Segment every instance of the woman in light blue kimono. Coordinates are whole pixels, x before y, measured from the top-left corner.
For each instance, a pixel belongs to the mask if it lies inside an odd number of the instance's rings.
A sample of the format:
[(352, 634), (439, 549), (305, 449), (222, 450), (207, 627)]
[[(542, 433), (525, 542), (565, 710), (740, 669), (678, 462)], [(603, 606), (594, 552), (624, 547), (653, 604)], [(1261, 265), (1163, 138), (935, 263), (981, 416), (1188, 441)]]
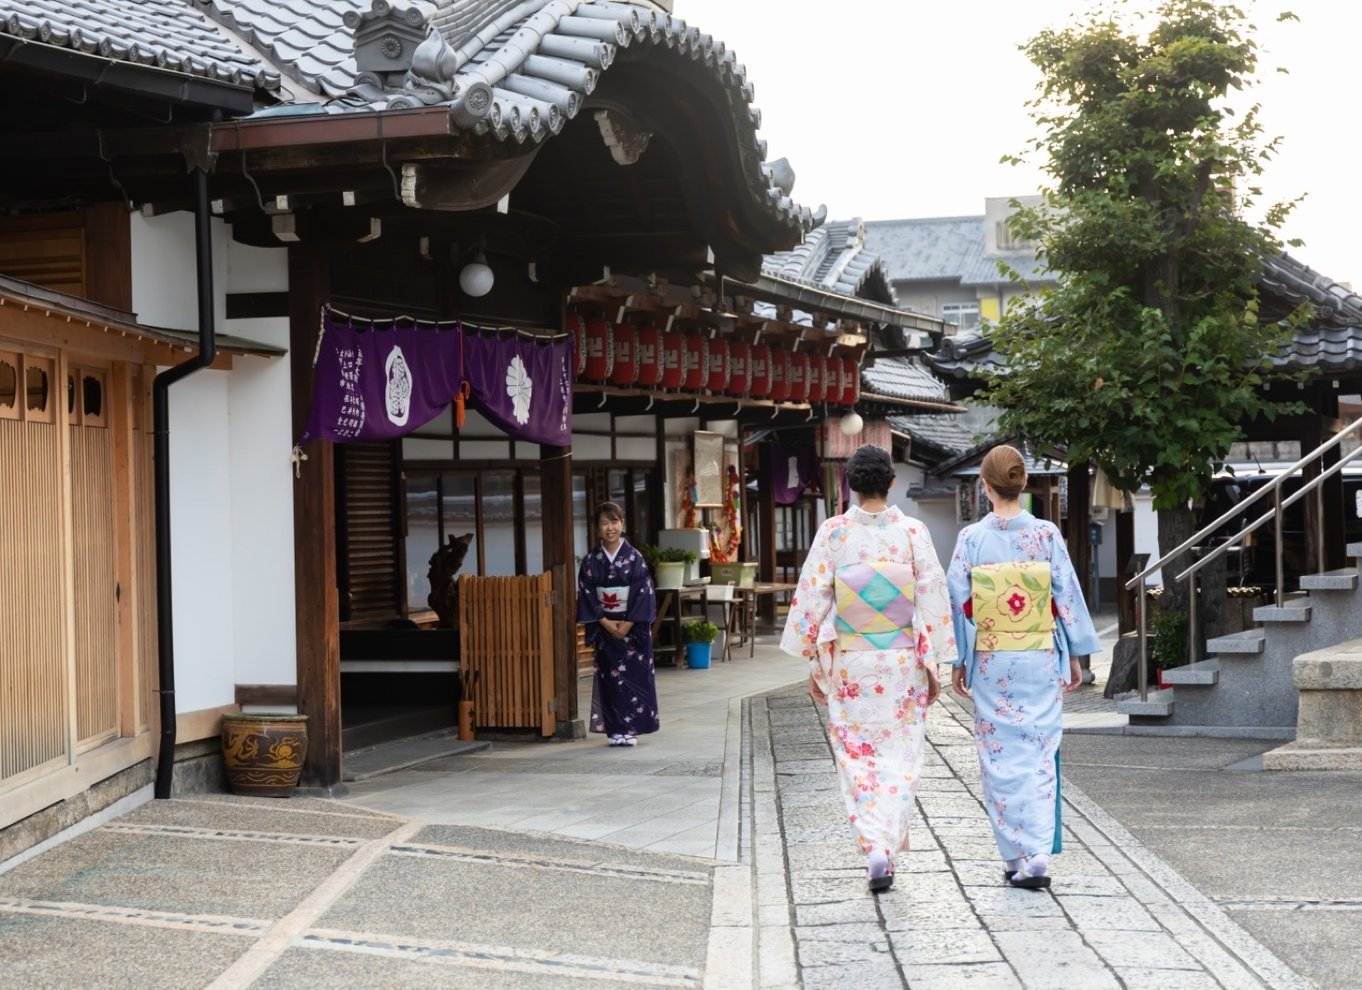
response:
[(1049, 887), (1049, 856), (1060, 851), (1059, 750), (1062, 732), (1062, 695), (1082, 684), (1078, 656), (1094, 654), (1100, 646), (1059, 528), (1024, 511), (1019, 501), (1027, 479), (1023, 458), (1016, 449), (1002, 444), (989, 452), (981, 465), (981, 481), (994, 509), (987, 517), (961, 531), (947, 574), (959, 656), (952, 672), (952, 688), (963, 697), (973, 697), (975, 737), (986, 807), (1009, 884), (1027, 888)]

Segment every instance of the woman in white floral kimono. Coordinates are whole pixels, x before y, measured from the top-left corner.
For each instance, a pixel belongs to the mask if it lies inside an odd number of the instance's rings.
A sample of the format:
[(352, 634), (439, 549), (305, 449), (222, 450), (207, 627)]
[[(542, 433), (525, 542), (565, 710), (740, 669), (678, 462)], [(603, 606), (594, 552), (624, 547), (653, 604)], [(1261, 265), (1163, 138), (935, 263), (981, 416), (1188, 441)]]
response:
[(886, 890), (893, 882), (893, 856), (908, 847), (908, 824), (919, 779), (926, 710), (939, 696), (936, 662), (953, 663), (956, 653), (943, 571), (926, 527), (886, 502), (895, 475), (888, 452), (868, 444), (858, 449), (848, 462), (846, 477), (860, 505), (825, 521), (814, 540), (793, 597), (781, 645), (783, 651), (810, 659), (810, 695), (828, 707), (828, 728), (854, 839), (866, 857), (870, 890)]
[(989, 452), (981, 464), (981, 481), (994, 509), (987, 517), (961, 531), (949, 568), (948, 579), (959, 657), (951, 675), (954, 691), (963, 697), (973, 697), (975, 736), (986, 808), (1009, 884), (1029, 888), (1049, 887), (1049, 856), (1060, 851), (1059, 750), (1062, 732), (1062, 695), (1082, 683), (1077, 656), (1095, 654), (1100, 646), (1062, 536), (1054, 523), (1039, 520), (1021, 508), (1020, 497), (1027, 480), (1024, 461), (1017, 449), (1002, 444)]

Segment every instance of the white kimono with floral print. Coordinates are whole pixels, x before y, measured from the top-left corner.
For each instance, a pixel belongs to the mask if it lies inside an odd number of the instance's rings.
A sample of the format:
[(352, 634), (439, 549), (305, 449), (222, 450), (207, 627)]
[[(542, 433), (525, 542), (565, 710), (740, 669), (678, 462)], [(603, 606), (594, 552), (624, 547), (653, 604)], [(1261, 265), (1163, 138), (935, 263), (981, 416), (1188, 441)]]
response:
[[(802, 569), (781, 642), (783, 652), (808, 657), (815, 682), (828, 695), (828, 729), (854, 837), (863, 852), (879, 849), (890, 855), (907, 848), (908, 824), (919, 779), (928, 692), (927, 663), (954, 663), (957, 654), (944, 573), (926, 526), (894, 507), (872, 514), (855, 507), (826, 521), (819, 530)], [(853, 563), (911, 563), (916, 576), (913, 648), (843, 651), (838, 646), (834, 581), (837, 570)]]

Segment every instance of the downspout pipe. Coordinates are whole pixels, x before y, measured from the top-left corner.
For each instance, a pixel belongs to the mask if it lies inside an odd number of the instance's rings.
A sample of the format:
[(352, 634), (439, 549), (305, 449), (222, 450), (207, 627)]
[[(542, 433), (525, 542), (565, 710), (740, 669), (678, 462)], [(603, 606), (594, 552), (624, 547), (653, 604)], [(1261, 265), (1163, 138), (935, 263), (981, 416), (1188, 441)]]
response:
[(157, 636), (159, 660), (160, 742), (154, 789), (155, 799), (168, 799), (171, 795), (176, 735), (175, 671), (174, 665), (169, 452), (169, 387), (179, 381), (213, 364), (216, 354), (212, 265), (211, 220), (207, 170), (197, 167), (193, 172), (199, 342), (198, 351), (193, 358), (158, 373), (153, 382), (155, 525), (157, 594)]

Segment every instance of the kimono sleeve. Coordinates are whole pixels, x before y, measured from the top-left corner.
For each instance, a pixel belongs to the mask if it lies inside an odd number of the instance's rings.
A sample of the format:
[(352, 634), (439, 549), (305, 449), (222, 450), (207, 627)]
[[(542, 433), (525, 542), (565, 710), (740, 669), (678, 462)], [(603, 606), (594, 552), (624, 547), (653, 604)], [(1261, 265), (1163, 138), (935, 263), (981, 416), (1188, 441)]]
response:
[[(1083, 596), (1081, 582), (1074, 568), (1065, 543), (1058, 529), (1049, 523), (1046, 528), (1051, 546), (1051, 568), (1052, 598), (1058, 622), (1058, 631), (1065, 637), (1068, 654), (1081, 656), (1099, 653), (1101, 646)], [(1061, 665), (1061, 677), (1068, 679), (1067, 665)]]
[(831, 661), (831, 645), (820, 641), (820, 633), (835, 604), (834, 578), (835, 562), (832, 551), (833, 520), (829, 520), (822, 527), (814, 540), (802, 569), (790, 606), (780, 648), (784, 653), (809, 659), (815, 679), (825, 692), (830, 685)]
[(969, 547), (970, 529), (964, 529), (959, 536), (946, 575), (946, 581), (950, 602), (951, 617), (958, 653), (954, 666), (970, 665), (973, 656), (974, 626), (971, 616), (966, 613), (967, 605), (970, 601), (972, 588), (971, 581), (972, 562)]
[(916, 616), (930, 640), (931, 650), (935, 662), (954, 664), (958, 658), (957, 639), (951, 620), (951, 604), (948, 596), (946, 575), (942, 568), (930, 535), (921, 524), (910, 527), (910, 538), (916, 575), (915, 606)]
[(656, 616), (656, 599), (654, 586), (648, 569), (641, 555), (635, 552), (630, 565), (630, 591), (628, 607), (625, 618), (630, 622), (651, 624)]
[(579, 567), (577, 605), (577, 623), (587, 625), (586, 634), (588, 642), (592, 642), (600, 627), (596, 624), (605, 614), (595, 590), (596, 584), (593, 562), (595, 555), (594, 551), (586, 556)]

